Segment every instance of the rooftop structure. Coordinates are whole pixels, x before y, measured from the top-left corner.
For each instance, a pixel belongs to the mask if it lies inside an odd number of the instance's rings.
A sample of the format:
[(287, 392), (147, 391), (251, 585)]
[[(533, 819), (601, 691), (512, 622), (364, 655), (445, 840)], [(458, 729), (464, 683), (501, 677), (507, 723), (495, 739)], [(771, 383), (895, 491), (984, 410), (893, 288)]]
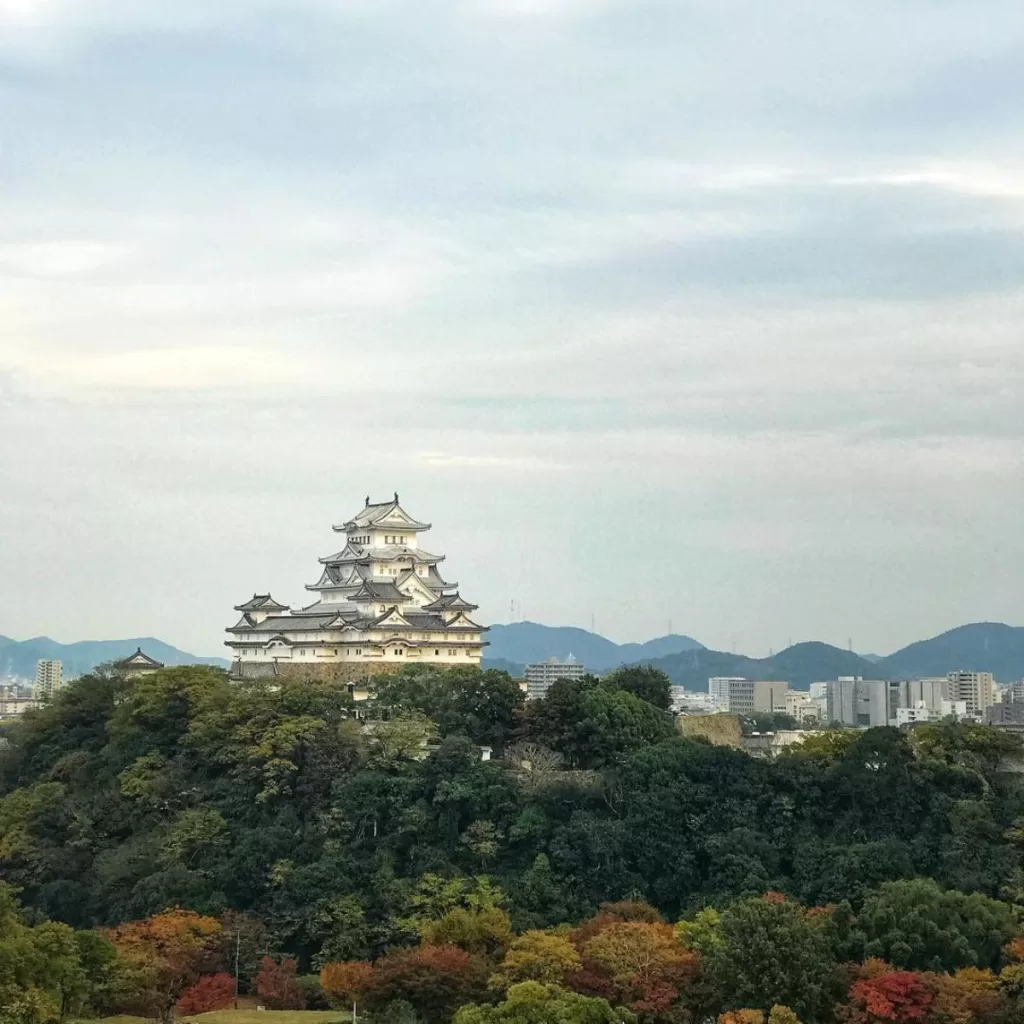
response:
[(159, 662), (145, 654), (140, 647), (133, 655), (117, 663), (116, 667), (130, 677), (150, 675), (164, 668), (164, 664)]
[(282, 666), (328, 666), (327, 675), (346, 677), (346, 667), (408, 664), (411, 660), (432, 664), (479, 665), (486, 642), (482, 639), (486, 629), (469, 616), (478, 608), (461, 597), (457, 584), (443, 579), (439, 567), (445, 556), (428, 552), (419, 546), (420, 535), (430, 530), (430, 524), (416, 520), (402, 508), (397, 492), (391, 501), (372, 504), (368, 496), (362, 510), (333, 529), (345, 537), (340, 550), (319, 559), (321, 569), (318, 581), (305, 586), (315, 600), (295, 610), (264, 593), (234, 607), (242, 616), (229, 632), (227, 646), (233, 650), (236, 676), (279, 674)]

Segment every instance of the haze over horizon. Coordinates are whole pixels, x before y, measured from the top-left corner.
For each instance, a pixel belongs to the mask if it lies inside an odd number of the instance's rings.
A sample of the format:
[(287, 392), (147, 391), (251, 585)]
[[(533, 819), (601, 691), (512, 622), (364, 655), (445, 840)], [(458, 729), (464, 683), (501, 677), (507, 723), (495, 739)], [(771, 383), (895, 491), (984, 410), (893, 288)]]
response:
[(708, 0), (229, 0), (140, 6), (123, 0), (0, 0), (0, 634), (76, 640), (153, 635), (198, 654), (218, 654), (235, 604), (262, 590), (297, 606), (337, 539), (329, 527), (397, 489), (409, 511), (436, 525), (425, 541), (487, 622), (507, 621), (510, 598), (534, 621), (596, 629), (618, 643), (683, 632), (711, 647), (757, 655), (808, 638), (881, 654), (970, 621), (1021, 622), (1019, 512), (1024, 496), (1024, 109), (1024, 11), (1011, 0), (971, 3)]

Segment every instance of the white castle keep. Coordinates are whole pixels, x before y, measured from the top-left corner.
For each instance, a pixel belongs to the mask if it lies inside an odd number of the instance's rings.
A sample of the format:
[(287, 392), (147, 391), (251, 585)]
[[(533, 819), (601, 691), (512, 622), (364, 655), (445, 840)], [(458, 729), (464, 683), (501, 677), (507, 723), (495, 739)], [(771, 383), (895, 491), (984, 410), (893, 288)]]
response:
[(477, 607), (462, 599), (456, 584), (444, 581), (438, 568), (445, 556), (428, 553), (419, 546), (420, 537), (431, 525), (416, 521), (401, 507), (397, 492), (391, 502), (371, 503), (369, 497), (357, 515), (333, 530), (346, 536), (342, 550), (319, 560), (323, 568), (319, 581), (306, 587), (318, 597), (312, 605), (295, 610), (274, 600), (270, 594), (258, 594), (236, 608), (242, 618), (229, 630), (227, 645), (233, 651), (236, 675), (264, 674), (263, 665), (277, 673), (282, 665), (377, 665), (417, 662), (451, 665), (480, 665), (486, 629), (469, 618)]

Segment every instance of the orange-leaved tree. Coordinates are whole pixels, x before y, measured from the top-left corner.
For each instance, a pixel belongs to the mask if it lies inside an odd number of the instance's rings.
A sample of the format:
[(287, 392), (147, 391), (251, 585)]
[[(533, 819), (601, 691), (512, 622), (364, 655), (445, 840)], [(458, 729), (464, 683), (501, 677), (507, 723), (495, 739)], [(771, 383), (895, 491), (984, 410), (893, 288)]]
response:
[(106, 936), (117, 950), (124, 1007), (167, 1021), (172, 1020), (174, 1004), (180, 995), (202, 975), (217, 968), (217, 948), (221, 927), (215, 919), (177, 908), (140, 921), (123, 924), (107, 932)]
[(366, 961), (329, 962), (320, 972), (320, 987), (334, 1005), (341, 1007), (354, 1005), (362, 1002), (363, 996), (370, 986), (373, 974), (372, 965)]
[(741, 1009), (724, 1012), (718, 1016), (718, 1024), (764, 1024), (765, 1018), (763, 1011), (756, 1009)]
[(655, 907), (641, 901), (602, 902), (596, 915), (582, 922), (571, 934), (571, 940), (580, 949), (592, 938), (611, 925), (625, 922), (660, 923), (663, 919)]
[(699, 963), (697, 956), (680, 945), (670, 925), (632, 921), (611, 924), (588, 941), (583, 948), (583, 969), (573, 979), (574, 987), (591, 989), (583, 994), (604, 995), (612, 1004), (625, 1005), (642, 1016), (656, 1016), (665, 1013), (680, 1001), (696, 976)]

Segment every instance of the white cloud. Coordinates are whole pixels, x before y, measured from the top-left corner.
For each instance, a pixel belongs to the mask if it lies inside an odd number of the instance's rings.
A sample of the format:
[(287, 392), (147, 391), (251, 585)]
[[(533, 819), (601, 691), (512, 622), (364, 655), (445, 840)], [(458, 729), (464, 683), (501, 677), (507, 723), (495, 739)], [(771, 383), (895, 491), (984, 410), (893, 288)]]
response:
[[(980, 19), (974, 4), (722, 0), (578, 2), (574, 0), (389, 0), (140, 4), (124, 0), (0, 1), (6, 108), (0, 163), (0, 416), (1, 534), (24, 539), (0, 551), (0, 573), (16, 598), (0, 604), (0, 633), (158, 633), (205, 651), (216, 648), (224, 611), (242, 592), (271, 585), (294, 596), (338, 506), (398, 488), (430, 520), (468, 590), (496, 618), (514, 593), (539, 618), (597, 618), (621, 635), (649, 632), (652, 607), (708, 643), (735, 631), (742, 647), (777, 645), (779, 633), (859, 635), (882, 649), (958, 617), (1015, 614), (1021, 556), (992, 548), (1016, 529), (1024, 391), (1020, 129), (1020, 3), (995, 0)], [(39, 553), (74, 545), (76, 559), (59, 612), (39, 574)], [(621, 548), (622, 523), (641, 522), (657, 544)], [(141, 558), (164, 583), (139, 589)], [(98, 579), (108, 596), (100, 609), (88, 598)]]

